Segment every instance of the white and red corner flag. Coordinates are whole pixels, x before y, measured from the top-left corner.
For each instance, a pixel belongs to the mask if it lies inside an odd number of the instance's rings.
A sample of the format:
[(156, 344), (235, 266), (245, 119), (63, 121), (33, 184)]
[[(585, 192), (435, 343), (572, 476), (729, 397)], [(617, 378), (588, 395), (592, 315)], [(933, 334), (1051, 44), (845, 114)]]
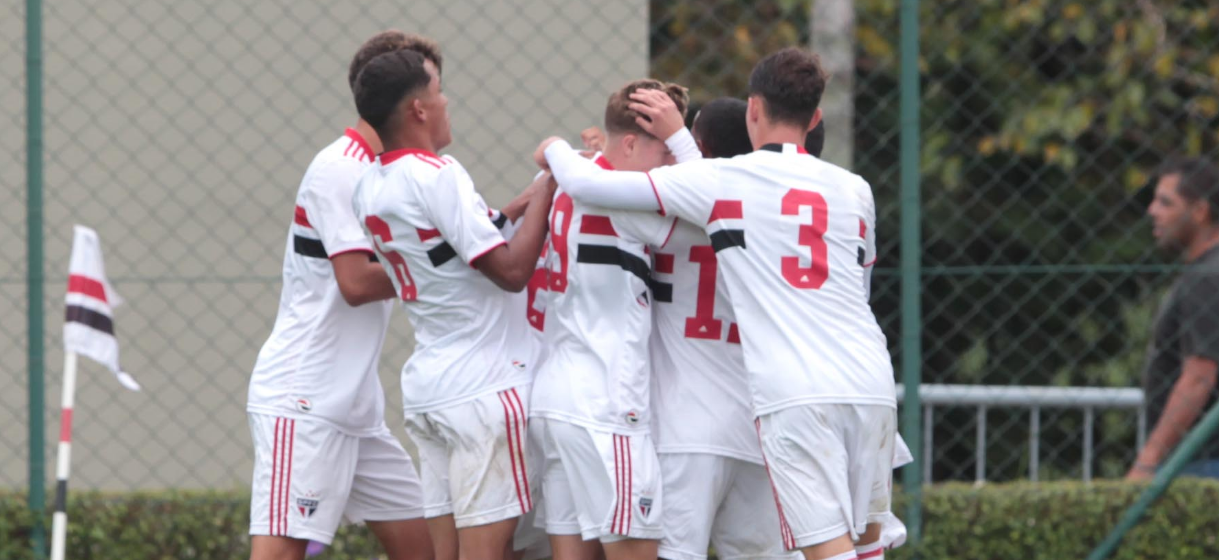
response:
[(139, 384), (120, 368), (118, 345), (115, 334), (111, 307), (121, 305), (122, 301), (107, 281), (104, 267), (99, 239), (95, 231), (76, 224), (70, 261), (63, 337), (65, 352), (73, 352), (91, 359), (109, 368), (125, 388), (135, 391), (141, 390)]

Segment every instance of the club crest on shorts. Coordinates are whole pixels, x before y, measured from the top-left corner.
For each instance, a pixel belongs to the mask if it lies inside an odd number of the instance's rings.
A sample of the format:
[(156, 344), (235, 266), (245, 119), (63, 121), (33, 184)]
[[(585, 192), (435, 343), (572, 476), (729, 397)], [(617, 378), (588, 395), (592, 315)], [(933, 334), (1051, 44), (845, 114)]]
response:
[(309, 518), (316, 510), (320, 502), (320, 500), (317, 494), (309, 491), (305, 496), (296, 498), (297, 507), (302, 517)]
[(296, 400), (296, 407), (300, 412), (309, 413), (312, 409), (312, 405), (310, 400), (305, 398), (300, 398)]
[(641, 497), (639, 501), (639, 509), (642, 515), (646, 518), (650, 513), (653, 501), (650, 497)]
[(637, 424), (640, 420), (639, 414), (633, 410), (625, 414), (624, 419), (629, 424)]

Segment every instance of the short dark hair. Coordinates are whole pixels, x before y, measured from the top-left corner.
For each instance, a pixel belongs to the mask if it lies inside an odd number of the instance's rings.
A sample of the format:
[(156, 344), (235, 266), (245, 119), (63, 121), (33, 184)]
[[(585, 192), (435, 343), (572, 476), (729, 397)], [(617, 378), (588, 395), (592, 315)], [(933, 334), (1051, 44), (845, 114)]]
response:
[(763, 58), (754, 68), (749, 80), (749, 96), (761, 96), (763, 102), (767, 117), (776, 122), (806, 127), (819, 104), (826, 85), (827, 76), (817, 55), (797, 47), (788, 47)]
[(604, 122), (607, 133), (647, 134), (638, 124), (635, 119), (641, 115), (635, 111), (629, 109), (628, 104), (635, 102), (630, 98), (630, 94), (638, 90), (647, 89), (661, 90), (670, 97), (683, 117), (685, 117), (689, 103), (688, 90), (682, 86), (653, 79), (643, 79), (630, 82), (622, 88), (609, 96), (605, 111)]
[(357, 78), (355, 91), (356, 105), (359, 116), (373, 127), (381, 138), (388, 138), (393, 131), (392, 127), (393, 117), (398, 110), (404, 98), (429, 84), (431, 79), (425, 67), (425, 57), (416, 51), (408, 50), (400, 50), (378, 55), (366, 65)]
[(1219, 224), (1219, 168), (1203, 158), (1193, 157), (1189, 158), (1172, 158), (1161, 165), (1157, 173), (1160, 178), (1175, 175), (1179, 177), (1177, 192), (1184, 198), (1190, 202), (1205, 200), (1208, 204), (1210, 224)]
[(404, 49), (418, 52), (435, 65), (439, 74), (442, 69), (442, 56), (438, 45), (430, 39), (417, 35), (404, 33), (398, 30), (386, 30), (374, 35), (364, 42), (354, 55), (349, 65), (348, 76), (349, 85), (354, 94), (357, 78), (360, 72), (371, 60), (382, 54)]
[(713, 100), (705, 104), (696, 115), (693, 129), (708, 158), (729, 158), (753, 151), (746, 124), (747, 103), (739, 99), (728, 97), (721, 97)]
[(825, 131), (824, 120), (818, 122), (818, 125), (808, 132), (806, 136), (804, 147), (808, 153), (816, 157), (820, 158), (823, 150), (825, 138)]

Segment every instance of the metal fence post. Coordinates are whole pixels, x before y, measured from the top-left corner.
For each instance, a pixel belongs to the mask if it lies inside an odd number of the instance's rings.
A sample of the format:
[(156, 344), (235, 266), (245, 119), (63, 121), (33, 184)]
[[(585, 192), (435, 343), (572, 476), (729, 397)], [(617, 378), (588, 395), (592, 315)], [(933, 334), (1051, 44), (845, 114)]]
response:
[(921, 376), (921, 248), (919, 94), (919, 74), (918, 61), (919, 47), (918, 0), (902, 0), (900, 15), (900, 123), (901, 231), (901, 367), (904, 386), (903, 435), (915, 456), (914, 461), (903, 469), (903, 486), (909, 497), (907, 521), (910, 543), (916, 547), (921, 539), (922, 469), (921, 445), (919, 385)]
[(46, 554), (44, 516), (45, 510), (44, 405), (44, 328), (43, 305), (43, 221), (42, 195), (43, 177), (42, 99), (41, 0), (26, 0), (26, 18), (27, 184), (27, 297), (28, 379), (28, 504), (33, 516), (32, 547), (36, 557), (43, 558)]

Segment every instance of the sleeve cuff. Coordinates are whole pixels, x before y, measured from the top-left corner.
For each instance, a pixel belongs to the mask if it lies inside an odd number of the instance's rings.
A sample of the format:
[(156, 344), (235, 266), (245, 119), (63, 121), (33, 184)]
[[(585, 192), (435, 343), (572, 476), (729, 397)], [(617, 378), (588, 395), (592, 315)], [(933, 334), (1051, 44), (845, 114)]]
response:
[(677, 162), (681, 163), (698, 159), (702, 159), (702, 155), (693, 136), (689, 130), (683, 127), (678, 131), (665, 140), (665, 144), (673, 154)]
[(346, 253), (358, 251), (375, 254), (372, 245), (365, 239), (354, 241), (350, 241), (335, 245), (334, 247), (326, 247), (328, 258), (332, 259), (337, 256)]
[(477, 268), (476, 263), (478, 260), (492, 251), (501, 246), (507, 245), (507, 241), (500, 240), (477, 254), (467, 262), (471, 268)]

